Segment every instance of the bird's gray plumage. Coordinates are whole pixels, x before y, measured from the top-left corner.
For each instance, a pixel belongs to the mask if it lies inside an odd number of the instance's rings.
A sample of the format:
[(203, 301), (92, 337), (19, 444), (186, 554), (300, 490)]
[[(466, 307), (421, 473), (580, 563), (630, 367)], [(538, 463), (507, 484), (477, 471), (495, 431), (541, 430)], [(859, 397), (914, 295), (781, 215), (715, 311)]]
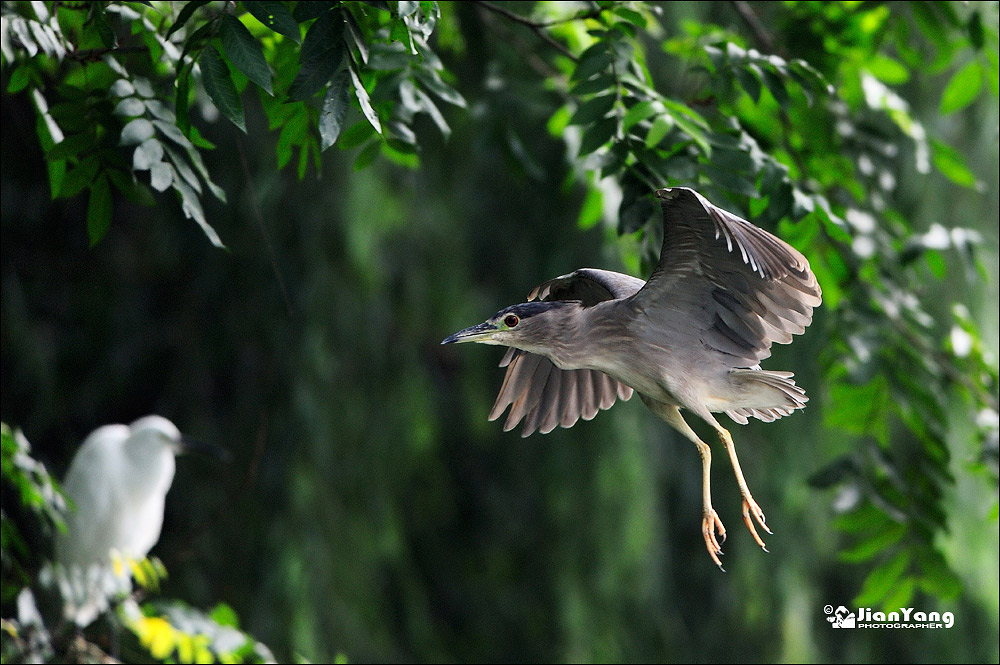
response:
[(679, 187), (658, 190), (665, 225), (660, 259), (648, 281), (611, 271), (584, 268), (543, 283), (530, 292), (528, 302), (503, 309), (485, 322), (452, 335), (441, 343), (471, 341), (510, 346), (500, 365), (508, 370), (488, 419), (496, 420), (510, 407), (503, 430), (511, 430), (523, 421), (522, 436), (569, 426), (639, 392), (648, 407), (697, 445), (703, 461), (705, 514), (703, 530), (710, 555), (719, 564), (717, 532), (724, 538), (725, 531), (709, 500), (710, 450), (680, 416), (681, 407), (699, 416), (717, 431), (729, 454), (744, 498), (744, 521), (762, 547), (749, 515), (765, 528), (763, 514), (747, 489), (729, 433), (714, 419), (713, 412), (724, 412), (741, 425), (751, 417), (770, 422), (804, 406), (808, 398), (789, 373), (760, 368), (774, 343), (788, 344), (811, 323), (813, 309), (821, 304), (821, 290), (804, 256), (779, 238), (714, 205), (692, 189)]
[[(614, 271), (584, 268), (542, 283), (529, 293), (528, 301), (577, 301), (584, 310), (609, 301), (621, 301), (615, 312), (618, 322), (655, 349), (655, 357), (644, 358), (643, 348), (626, 360), (635, 361), (609, 374), (594, 368), (560, 369), (549, 358), (511, 347), (500, 363), (508, 372), (488, 418), (496, 420), (511, 406), (503, 429), (508, 432), (524, 419), (523, 436), (572, 425), (632, 396), (633, 388), (641, 389), (633, 374), (649, 374), (649, 365), (681, 370), (686, 378), (703, 377), (712, 388), (721, 383), (735, 392), (765, 397), (708, 411), (723, 411), (743, 425), (750, 416), (769, 422), (800, 408), (807, 400), (804, 391), (794, 384), (791, 373), (761, 371), (759, 362), (769, 356), (772, 343), (787, 344), (810, 323), (813, 309), (821, 303), (821, 292), (805, 258), (799, 252), (771, 234), (715, 206), (689, 188), (672, 188), (663, 200), (664, 236), (659, 262), (648, 282)], [(693, 407), (684, 391), (646, 386), (654, 398)]]
[[(633, 389), (600, 371), (588, 369), (558, 369), (549, 358), (510, 347), (499, 365), (508, 368), (505, 378), (489, 416), (490, 421), (497, 420), (510, 405), (511, 409), (504, 425), (504, 432), (513, 429), (524, 417), (523, 438), (538, 430), (546, 434), (558, 426), (569, 428), (580, 419), (591, 420), (599, 410), (607, 410), (619, 399), (624, 401), (631, 398)], [(540, 300), (580, 301), (582, 306), (589, 307), (601, 301), (625, 298), (635, 294), (644, 284), (642, 280), (612, 271), (584, 268), (548, 281), (534, 288), (528, 296), (529, 301)]]

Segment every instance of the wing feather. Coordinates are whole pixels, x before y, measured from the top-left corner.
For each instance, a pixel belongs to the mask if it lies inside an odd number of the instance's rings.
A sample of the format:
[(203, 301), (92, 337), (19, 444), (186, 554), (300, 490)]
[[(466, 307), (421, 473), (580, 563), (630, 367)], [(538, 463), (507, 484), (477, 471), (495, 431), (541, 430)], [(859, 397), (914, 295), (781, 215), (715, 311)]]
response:
[(663, 205), (664, 237), (659, 262), (650, 279), (631, 300), (651, 319), (653, 326), (669, 330), (671, 344), (681, 348), (692, 348), (699, 343), (720, 353), (722, 361), (732, 368), (753, 366), (769, 355), (773, 343), (789, 343), (795, 334), (801, 334), (811, 321), (813, 309), (821, 303), (821, 290), (804, 256), (782, 240), (738, 217), (715, 206), (690, 188), (671, 188), (657, 191)]

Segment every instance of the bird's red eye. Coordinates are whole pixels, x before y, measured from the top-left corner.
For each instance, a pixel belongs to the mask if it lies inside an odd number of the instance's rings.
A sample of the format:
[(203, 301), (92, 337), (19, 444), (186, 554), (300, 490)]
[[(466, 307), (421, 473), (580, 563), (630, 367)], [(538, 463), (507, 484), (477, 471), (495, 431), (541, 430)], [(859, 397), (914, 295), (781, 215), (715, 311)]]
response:
[(504, 320), (505, 325), (509, 328), (514, 328), (519, 322), (519, 318), (515, 315), (511, 314), (506, 316)]

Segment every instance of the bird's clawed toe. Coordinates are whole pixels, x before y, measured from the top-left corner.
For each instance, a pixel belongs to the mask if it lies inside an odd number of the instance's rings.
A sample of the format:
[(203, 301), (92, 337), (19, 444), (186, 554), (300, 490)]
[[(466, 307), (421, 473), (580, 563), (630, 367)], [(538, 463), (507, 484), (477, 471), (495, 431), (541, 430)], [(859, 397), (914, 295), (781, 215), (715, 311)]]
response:
[[(750, 496), (744, 496), (742, 504), (742, 511), (743, 521), (758, 545), (767, 553), (767, 550), (764, 542), (758, 534), (754, 525), (754, 520), (769, 534), (773, 533), (766, 524), (766, 519), (763, 512), (754, 499)], [(751, 514), (753, 518), (751, 521)]]
[(714, 509), (710, 509), (704, 514), (702, 528), (703, 534), (708, 552), (714, 563), (724, 572), (725, 571), (718, 556), (723, 554), (720, 542), (725, 542), (726, 536), (726, 530), (718, 515)]

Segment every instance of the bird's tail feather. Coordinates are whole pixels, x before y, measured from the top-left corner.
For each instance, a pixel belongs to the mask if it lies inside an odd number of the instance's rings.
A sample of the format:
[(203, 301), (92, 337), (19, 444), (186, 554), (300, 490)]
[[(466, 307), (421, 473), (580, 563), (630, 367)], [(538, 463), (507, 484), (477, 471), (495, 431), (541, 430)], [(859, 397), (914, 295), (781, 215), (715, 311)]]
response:
[(770, 422), (790, 414), (797, 409), (803, 408), (808, 400), (804, 390), (792, 381), (793, 373), (787, 372), (754, 369), (734, 369), (730, 375), (731, 380), (738, 386), (742, 395), (746, 398), (747, 406), (726, 411), (727, 415), (739, 424), (746, 424), (750, 416), (766, 422)]

